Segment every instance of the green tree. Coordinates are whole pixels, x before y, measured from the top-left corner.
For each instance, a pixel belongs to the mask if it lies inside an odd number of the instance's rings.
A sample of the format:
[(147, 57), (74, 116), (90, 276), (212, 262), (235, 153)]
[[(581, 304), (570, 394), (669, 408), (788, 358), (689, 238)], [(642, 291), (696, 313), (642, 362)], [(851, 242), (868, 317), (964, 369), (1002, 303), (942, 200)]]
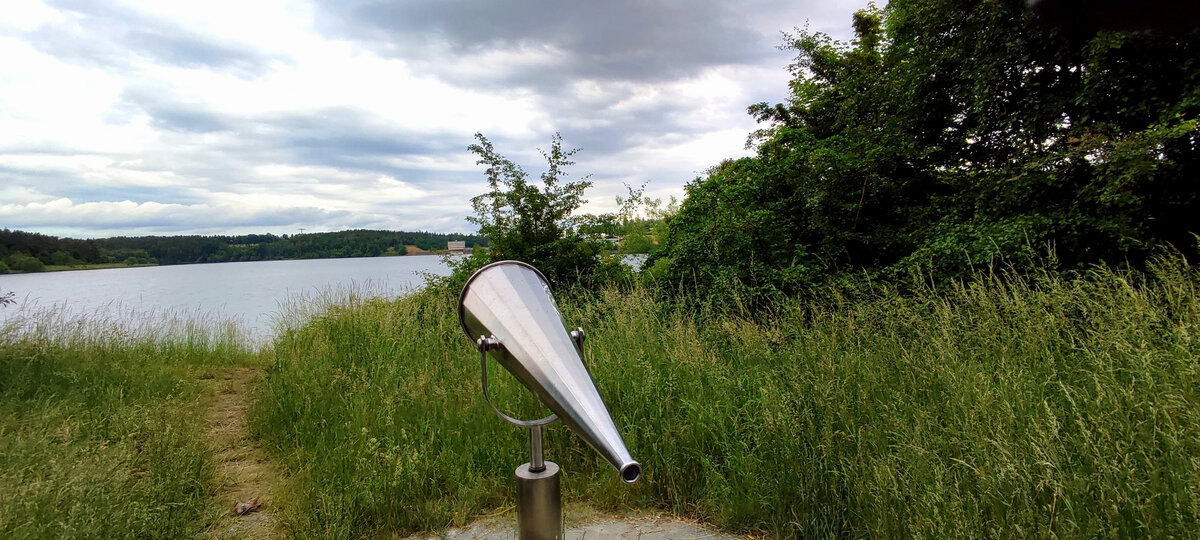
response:
[(60, 250), (50, 254), (51, 264), (62, 266), (67, 266), (79, 263), (67, 252)]
[(564, 148), (561, 135), (556, 133), (548, 151), (541, 152), (547, 163), (547, 170), (540, 175), (540, 182), (533, 182), (521, 167), (498, 153), (486, 137), (477, 132), (475, 142), (468, 149), (479, 157), (477, 164), (486, 166), (485, 173), (489, 191), (472, 199), (474, 214), (467, 220), (479, 226), (479, 233), (487, 239), (488, 253), (471, 259), (470, 268), (488, 261), (510, 259), (524, 261), (538, 268), (555, 284), (582, 282), (588, 284), (611, 279), (620, 274), (620, 265), (615, 261), (602, 259), (603, 247), (601, 237), (614, 231), (614, 216), (581, 214), (577, 211), (585, 202), (584, 191), (593, 184), (586, 177), (570, 181), (566, 170), (575, 163), (570, 159), (580, 150)]
[(648, 223), (639, 220), (634, 222), (628, 223), (622, 226), (620, 232), (621, 241), (620, 246), (620, 252), (628, 254), (647, 254), (653, 251), (655, 247), (654, 241), (648, 232)]
[(720, 165), (688, 186), (688, 196), (671, 226), (667, 250), (672, 276), (715, 291), (727, 286), (755, 298), (793, 292), (838, 273), (866, 271), (886, 278), (920, 265), (939, 277), (957, 277), (979, 264), (1029, 262), (1031, 252), (1052, 244), (1061, 264), (1080, 265), (1098, 261), (1138, 263), (1163, 242), (1190, 252), (1200, 200), (1195, 179), (1200, 173), (1200, 31), (1152, 32), (1103, 32), (1087, 36), (1067, 35), (1035, 18), (1021, 1), (896, 0), (883, 10), (871, 7), (854, 14), (855, 41), (846, 44), (807, 29), (789, 37), (786, 47), (796, 52), (789, 98), (781, 104), (755, 104), (748, 111), (765, 125), (750, 137), (756, 156)]
[(620, 238), (619, 252), (626, 254), (648, 254), (655, 250), (657, 242), (654, 232), (663, 224), (662, 201), (644, 195), (646, 183), (636, 189), (626, 184), (627, 196), (617, 196), (615, 200), (619, 208), (617, 229), (616, 233)]
[(41, 272), (45, 270), (45, 264), (37, 258), (23, 253), (15, 253), (10, 255), (7, 262), (10, 269), (20, 272)]

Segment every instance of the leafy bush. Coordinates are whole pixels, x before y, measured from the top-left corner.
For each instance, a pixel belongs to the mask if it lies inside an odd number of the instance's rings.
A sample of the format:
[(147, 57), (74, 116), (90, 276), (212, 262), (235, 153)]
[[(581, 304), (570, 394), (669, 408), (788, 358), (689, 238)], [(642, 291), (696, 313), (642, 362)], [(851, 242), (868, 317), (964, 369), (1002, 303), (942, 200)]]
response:
[(1200, 31), (1106, 32), (1088, 36), (1068, 36), (1034, 18), (1023, 1), (896, 0), (883, 10), (867, 9), (854, 14), (855, 41), (847, 45), (807, 29), (789, 37), (786, 46), (797, 53), (787, 102), (752, 105), (749, 112), (766, 125), (750, 137), (757, 155), (719, 165), (692, 183), (661, 257), (670, 260), (672, 281), (713, 293), (713, 303), (729, 302), (735, 296), (758, 306), (809, 288), (836, 274), (865, 272), (894, 281), (917, 269), (941, 281), (968, 276), (974, 269), (992, 264), (1035, 269), (1033, 254), (1052, 246), (1061, 265), (1078, 268), (1096, 262), (1141, 264), (1162, 243), (1193, 254), (1200, 197), (1194, 180), (1200, 172)]
[(60, 266), (67, 266), (79, 264), (81, 263), (68, 253), (64, 251), (58, 250), (49, 255), (49, 264)]
[(45, 264), (35, 257), (21, 253), (14, 253), (8, 257), (8, 266), (13, 270), (20, 272), (40, 272), (45, 270)]
[(606, 245), (602, 238), (615, 232), (614, 215), (578, 214), (579, 207), (585, 203), (584, 192), (592, 183), (585, 178), (572, 181), (566, 180), (567, 168), (575, 163), (570, 159), (579, 149), (564, 150), (562, 136), (555, 134), (549, 151), (542, 153), (547, 162), (548, 170), (540, 175), (541, 187), (530, 181), (526, 172), (518, 165), (496, 152), (491, 142), (481, 134), (476, 133), (477, 142), (468, 149), (480, 157), (477, 163), (487, 167), (485, 174), (490, 190), (472, 199), (475, 215), (467, 219), (480, 227), (479, 233), (487, 239), (488, 251), (476, 250), (474, 256), (451, 264), (453, 272), (449, 278), (434, 280), (435, 285), (452, 288), (462, 284), (473, 271), (492, 261), (517, 260), (529, 263), (538, 268), (554, 285), (582, 284), (595, 285), (629, 277), (629, 272), (618, 260), (603, 257)]

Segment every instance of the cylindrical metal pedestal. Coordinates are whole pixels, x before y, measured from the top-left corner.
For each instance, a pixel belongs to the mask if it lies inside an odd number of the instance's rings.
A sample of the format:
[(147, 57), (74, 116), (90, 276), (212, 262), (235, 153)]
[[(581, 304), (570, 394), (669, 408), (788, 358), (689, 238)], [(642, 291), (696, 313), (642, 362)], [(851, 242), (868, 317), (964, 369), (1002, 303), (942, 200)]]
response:
[(560, 486), (560, 470), (556, 463), (544, 461), (545, 469), (539, 472), (530, 472), (530, 463), (526, 463), (517, 468), (515, 472), (517, 484), (517, 511), (519, 536), (520, 540), (560, 540), (563, 534)]

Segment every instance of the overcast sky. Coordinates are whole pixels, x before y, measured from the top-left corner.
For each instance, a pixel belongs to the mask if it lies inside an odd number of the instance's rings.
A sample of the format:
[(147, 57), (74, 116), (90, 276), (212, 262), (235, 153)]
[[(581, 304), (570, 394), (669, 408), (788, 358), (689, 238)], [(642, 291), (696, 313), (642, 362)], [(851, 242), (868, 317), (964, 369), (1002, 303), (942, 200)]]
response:
[(0, 227), (81, 238), (114, 235), (323, 231), (362, 228), (471, 232), (469, 198), (486, 190), (482, 169), (466, 149), (479, 131), (535, 178), (543, 170), (540, 153), (556, 130), (579, 152), (573, 176), (592, 174), (588, 211), (612, 210), (624, 184), (648, 183), (647, 194), (657, 197), (682, 196), (684, 184), (724, 158), (744, 155), (745, 136), (754, 126), (745, 106), (784, 98), (791, 54), (778, 50), (782, 32), (806, 25), (845, 40), (850, 34), (851, 13), (866, 2), (755, 0), (604, 1), (438, 0), (280, 2), (257, 0), (129, 3), (85, 0), (6, 1), (0, 22)]

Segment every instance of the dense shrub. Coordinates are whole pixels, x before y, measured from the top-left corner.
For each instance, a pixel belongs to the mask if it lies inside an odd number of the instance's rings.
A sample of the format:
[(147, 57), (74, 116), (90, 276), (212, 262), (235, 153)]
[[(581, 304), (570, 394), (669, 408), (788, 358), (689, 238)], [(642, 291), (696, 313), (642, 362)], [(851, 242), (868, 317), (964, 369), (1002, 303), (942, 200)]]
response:
[(542, 153), (548, 164), (538, 183), (531, 182), (527, 173), (518, 165), (497, 152), (491, 142), (481, 134), (476, 133), (477, 142), (468, 149), (479, 157), (477, 164), (486, 166), (485, 177), (490, 190), (472, 199), (474, 215), (466, 219), (480, 227), (479, 234), (487, 240), (487, 250), (475, 250), (472, 257), (450, 261), (451, 276), (431, 280), (431, 285), (438, 289), (457, 290), (476, 269), (492, 262), (503, 260), (517, 260), (533, 264), (556, 286), (579, 284), (593, 286), (627, 280), (631, 276), (628, 269), (607, 252), (611, 247), (603, 238), (616, 232), (615, 216), (583, 214), (578, 211), (586, 201), (582, 196), (592, 184), (587, 178), (569, 180), (567, 170), (575, 163), (570, 159), (579, 149), (565, 149), (561, 135), (554, 135), (549, 150)]
[(40, 272), (45, 270), (45, 264), (35, 257), (21, 253), (16, 253), (9, 256), (8, 261), (8, 266), (13, 270), (19, 272)]
[(711, 291), (714, 305), (736, 297), (760, 307), (841, 274), (869, 273), (876, 279), (895, 280), (917, 270), (943, 281), (967, 276), (976, 268), (997, 264), (1036, 270), (1035, 255), (1052, 246), (1062, 267), (1079, 268), (1097, 262), (1141, 264), (1162, 243), (1195, 254), (1200, 192), (1194, 180), (1200, 171), (1200, 29), (1067, 35), (1033, 16), (1023, 1), (895, 0), (882, 10), (870, 8), (854, 14), (855, 41), (846, 44), (807, 29), (789, 37), (785, 46), (797, 53), (786, 102), (753, 104), (749, 111), (766, 126), (751, 136), (756, 155), (719, 165), (692, 183), (659, 258), (670, 262), (668, 278), (688, 289)]

